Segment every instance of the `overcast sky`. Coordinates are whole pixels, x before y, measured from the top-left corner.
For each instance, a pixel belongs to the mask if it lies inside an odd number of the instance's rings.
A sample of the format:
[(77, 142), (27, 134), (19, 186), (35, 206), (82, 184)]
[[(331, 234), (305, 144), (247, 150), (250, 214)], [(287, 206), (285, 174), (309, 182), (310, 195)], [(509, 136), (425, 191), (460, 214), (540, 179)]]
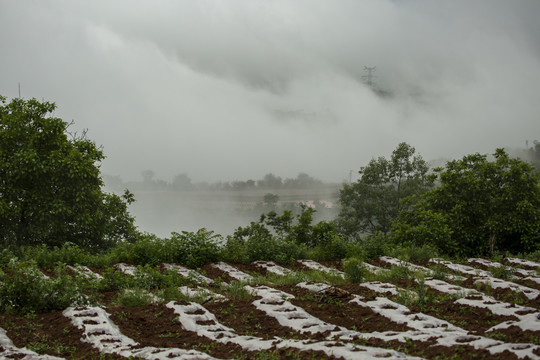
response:
[[(540, 138), (540, 1), (500, 0), (426, 1), (408, 0), (146, 0), (101, 1), (53, 0), (0, 0), (0, 95), (16, 97), (21, 83), (21, 96), (57, 102), (56, 116), (75, 123), (74, 130), (88, 129), (88, 137), (103, 147), (107, 157), (102, 166), (103, 173), (120, 176), (125, 180), (138, 180), (143, 170), (152, 169), (160, 179), (171, 180), (175, 174), (188, 173), (194, 181), (261, 179), (268, 172), (284, 177), (294, 177), (301, 171), (326, 181), (341, 181), (375, 156), (388, 156), (401, 140), (413, 145), (426, 159), (458, 157), (472, 152), (493, 153), (496, 147), (525, 147), (525, 142)], [(364, 82), (365, 67), (375, 67), (374, 87), (388, 94), (380, 96)]]

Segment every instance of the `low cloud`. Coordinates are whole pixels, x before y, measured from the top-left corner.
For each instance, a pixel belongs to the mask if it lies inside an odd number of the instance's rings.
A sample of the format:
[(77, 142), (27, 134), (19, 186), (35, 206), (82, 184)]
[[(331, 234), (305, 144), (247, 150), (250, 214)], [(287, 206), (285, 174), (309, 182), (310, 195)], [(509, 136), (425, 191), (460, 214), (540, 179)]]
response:
[[(259, 178), (269, 172), (290, 178), (302, 171), (327, 181), (340, 181), (375, 156), (388, 155), (400, 141), (407, 141), (427, 158), (454, 157), (473, 152), (493, 152), (496, 147), (518, 147), (540, 135), (537, 95), (540, 91), (540, 3), (536, 1), (458, 1), (382, 0), (227, 1), (67, 1), (63, 0), (16, 2), (0, 0), (0, 37), (3, 47), (0, 59), (0, 94), (15, 97), (20, 82), (23, 96), (55, 101), (58, 105), (57, 115), (68, 121), (74, 119), (78, 130), (89, 128), (88, 136), (103, 146), (107, 156), (102, 171), (128, 179), (140, 178), (140, 171), (152, 168), (160, 178), (172, 179), (175, 174), (188, 172), (195, 181), (208, 181)], [(374, 90), (365, 84), (366, 67), (374, 67)]]

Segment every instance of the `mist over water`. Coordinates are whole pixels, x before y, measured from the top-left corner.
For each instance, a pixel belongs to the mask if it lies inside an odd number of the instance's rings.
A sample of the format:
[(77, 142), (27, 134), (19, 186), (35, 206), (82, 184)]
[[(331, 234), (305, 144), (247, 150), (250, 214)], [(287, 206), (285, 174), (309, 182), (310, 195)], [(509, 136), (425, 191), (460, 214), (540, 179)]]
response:
[[(88, 131), (88, 137), (103, 147), (106, 157), (101, 171), (128, 181), (138, 181), (142, 170), (151, 169), (161, 178), (172, 179), (176, 174), (187, 173), (198, 183), (260, 178), (269, 173), (292, 178), (302, 171), (325, 182), (340, 183), (376, 156), (388, 156), (399, 142), (409, 142), (426, 160), (459, 157), (471, 153), (493, 153), (496, 147), (519, 148), (540, 137), (538, 98), (540, 91), (540, 2), (536, 0), (509, 1), (503, 0), (451, 1), (413, 0), (283, 0), (267, 1), (235, 0), (220, 2), (208, 0), (106, 1), (58, 0), (36, 1), (0, 1), (0, 94), (16, 98), (20, 83), (21, 97), (55, 101), (59, 107), (55, 115), (74, 123), (69, 131)], [(157, 197), (136, 193), (140, 201), (132, 206), (144, 229), (175, 229), (176, 220), (211, 228), (203, 216), (210, 213), (204, 206), (169, 207)], [(190, 199), (179, 199), (177, 203), (190, 204)]]

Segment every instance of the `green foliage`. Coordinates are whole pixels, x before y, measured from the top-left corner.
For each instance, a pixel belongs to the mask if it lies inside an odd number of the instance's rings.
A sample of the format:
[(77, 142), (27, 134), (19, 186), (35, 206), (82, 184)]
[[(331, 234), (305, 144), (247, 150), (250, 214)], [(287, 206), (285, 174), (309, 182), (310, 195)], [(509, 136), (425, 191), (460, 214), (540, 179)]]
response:
[(116, 291), (124, 289), (132, 288), (136, 287), (135, 278), (130, 276), (126, 276), (123, 272), (113, 267), (110, 267), (105, 269), (101, 275), (103, 277), (97, 283), (96, 287), (100, 292)]
[(368, 260), (380, 257), (387, 254), (389, 250), (389, 240), (388, 236), (380, 232), (376, 232), (376, 233), (369, 235), (359, 242), (360, 244), (360, 253), (363, 258)]
[(126, 306), (130, 306), (135, 307), (151, 305), (154, 299), (150, 293), (144, 289), (136, 288), (134, 289), (124, 289), (118, 293), (114, 301), (117, 305)]
[(420, 194), (432, 187), (435, 177), (428, 174), (429, 167), (422, 157), (415, 154), (415, 149), (406, 143), (400, 143), (393, 152), (390, 160), (383, 157), (371, 160), (367, 166), (361, 168), (359, 172), (361, 176), (357, 182), (352, 184), (345, 184), (340, 193), (341, 210), (338, 219), (341, 231), (346, 235), (353, 236), (368, 232), (372, 233), (378, 231), (385, 233), (389, 232), (392, 222), (401, 210), (408, 206), (403, 200), (410, 196)]
[(453, 232), (451, 227), (448, 223), (446, 214), (428, 209), (423, 208), (424, 204), (421, 202), (414, 205), (412, 209), (403, 211), (399, 215), (398, 220), (393, 223), (392, 231), (392, 235), (395, 241), (404, 246), (411, 247), (420, 247), (428, 245), (432, 245), (438, 248), (444, 253), (453, 253), (459, 246), (456, 238), (452, 236)]
[(189, 280), (177, 274), (176, 272), (172, 271), (161, 272), (159, 268), (154, 268), (148, 264), (143, 266), (138, 266), (136, 272), (135, 270), (133, 285), (140, 288), (150, 291), (150, 290), (167, 288), (172, 287), (177, 287), (185, 285), (189, 283)]
[(252, 298), (252, 294), (244, 287), (244, 283), (239, 281), (232, 281), (224, 287), (221, 291), (224, 294), (229, 298), (235, 300), (248, 300)]
[(168, 251), (166, 241), (155, 236), (146, 234), (142, 236), (136, 241), (132, 243), (125, 242), (118, 245), (110, 250), (111, 257), (114, 259), (114, 262), (123, 262), (138, 265), (155, 265), (164, 262), (171, 261), (173, 254)]
[(433, 258), (438, 256), (438, 252), (436, 248), (429, 244), (420, 246), (410, 245), (403, 246), (399, 245), (392, 247), (392, 249), (388, 251), (388, 255), (394, 257), (398, 258), (405, 261), (421, 261), (421, 260)]
[(365, 268), (361, 259), (355, 258), (351, 258), (344, 261), (343, 266), (344, 271), (346, 275), (346, 279), (354, 283), (358, 283), (363, 282), (365, 278), (368, 271)]
[(220, 252), (219, 241), (221, 241), (221, 237), (213, 232), (203, 228), (195, 232), (172, 233), (171, 239), (167, 242), (168, 251), (172, 252), (174, 256), (172, 261), (193, 268), (201, 266), (209, 262), (216, 262), (220, 257)]
[(279, 196), (276, 194), (268, 193), (264, 195), (263, 202), (264, 205), (273, 206), (275, 206), (279, 200)]
[(35, 261), (38, 267), (49, 269), (53, 268), (58, 263), (62, 263), (68, 265), (84, 264), (89, 262), (90, 254), (76, 245), (70, 243), (66, 243), (59, 247), (56, 246), (50, 249), (44, 244), (39, 246), (29, 247), (24, 247), (22, 250), (24, 259), (26, 259)]
[(7, 249), (3, 249), (0, 253), (0, 269), (3, 269), (8, 266), (11, 261), (15, 261), (18, 259), (15, 255), (11, 250)]
[(192, 268), (196, 268), (209, 262), (217, 261), (220, 257), (221, 250), (219, 244), (221, 237), (203, 228), (195, 232), (172, 233), (170, 238), (166, 239), (162, 239), (152, 235), (146, 235), (142, 236), (136, 241), (132, 243), (124, 243), (120, 244), (111, 250), (111, 255), (115, 262), (124, 262), (139, 265), (155, 265), (165, 262), (172, 262), (181, 264)]
[(82, 293), (80, 286), (84, 279), (68, 276), (64, 268), (60, 266), (55, 269), (55, 278), (48, 278), (42, 273), (33, 262), (25, 262), (11, 261), (7, 267), (6, 272), (0, 272), (0, 312), (22, 313), (38, 312), (56, 310), (62, 310), (69, 306), (87, 303), (87, 299)]
[(496, 266), (492, 267), (489, 267), (488, 270), (494, 277), (505, 280), (511, 280), (513, 276), (515, 271), (512, 267), (504, 266)]
[[(307, 257), (307, 247), (317, 245), (315, 241), (328, 242), (328, 246), (332, 247), (332, 241), (327, 241), (335, 235), (334, 227), (328, 225), (312, 226), (312, 215), (315, 210), (302, 205), (300, 214), (293, 216), (292, 210), (286, 210), (280, 215), (273, 211), (262, 215), (259, 222), (252, 222), (248, 227), (239, 227), (232, 236), (228, 236), (222, 255), (225, 261), (246, 263), (257, 260), (266, 260), (284, 264), (289, 264), (298, 259)], [(316, 236), (312, 237), (315, 232)]]
[(60, 246), (68, 241), (86, 249), (98, 250), (109, 247), (121, 240), (131, 240), (136, 234), (133, 217), (127, 212), (127, 205), (133, 201), (133, 195), (127, 191), (121, 196), (105, 193), (101, 188), (103, 184), (100, 174), (99, 163), (104, 157), (103, 152), (91, 141), (82, 136), (69, 138), (67, 131), (69, 124), (49, 115), (57, 108), (53, 103), (19, 99), (6, 103), (6, 98), (0, 96), (0, 207), (0, 241), (4, 247), (9, 246), (35, 245)]
[(339, 260), (344, 258), (348, 255), (350, 247), (350, 243), (338, 235), (334, 235), (332, 238), (327, 240), (323, 243), (309, 250), (309, 258), (312, 259), (321, 261), (334, 260)]
[(449, 255), (472, 256), (493, 254), (497, 251), (514, 253), (535, 251), (540, 243), (540, 175), (531, 164), (518, 159), (511, 159), (503, 149), (497, 149), (493, 161), (489, 161), (486, 155), (475, 154), (466, 156), (462, 159), (448, 162), (445, 169), (439, 170), (441, 185), (423, 196), (421, 200), (411, 209), (402, 213), (394, 227), (396, 240), (400, 243), (420, 245), (430, 243)]
[(306, 247), (286, 238), (275, 237), (263, 238), (258, 239), (259, 238), (250, 238), (246, 240), (245, 244), (247, 256), (250, 262), (257, 260), (275, 261), (280, 264), (290, 264), (299, 259), (306, 257), (307, 253)]

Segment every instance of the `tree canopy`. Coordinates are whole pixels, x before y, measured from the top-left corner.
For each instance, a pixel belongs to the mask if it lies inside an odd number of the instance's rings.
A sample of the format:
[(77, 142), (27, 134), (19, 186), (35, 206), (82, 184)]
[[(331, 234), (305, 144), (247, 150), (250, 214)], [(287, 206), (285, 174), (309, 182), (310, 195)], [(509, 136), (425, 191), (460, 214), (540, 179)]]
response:
[(496, 250), (515, 253), (535, 250), (540, 243), (540, 175), (531, 164), (518, 159), (511, 158), (503, 149), (497, 149), (491, 162), (486, 155), (475, 154), (466, 156), (461, 159), (448, 162), (445, 169), (440, 169), (440, 186), (424, 195), (421, 200), (410, 210), (403, 212), (394, 227), (396, 239), (401, 242), (419, 243), (433, 243), (447, 253), (467, 256), (492, 254)]
[(121, 196), (103, 192), (99, 164), (104, 158), (103, 152), (91, 141), (82, 136), (70, 136), (67, 131), (69, 124), (58, 118), (51, 116), (56, 107), (54, 103), (20, 99), (13, 99), (8, 104), (5, 97), (0, 96), (0, 239), (4, 246), (45, 244), (49, 246), (57, 246), (68, 242), (90, 249), (103, 249), (121, 240), (132, 238), (136, 232), (133, 217), (127, 212), (127, 205), (134, 200), (133, 195), (127, 191)]
[(410, 196), (423, 193), (432, 187), (435, 177), (429, 174), (429, 167), (420, 155), (415, 155), (415, 148), (404, 142), (399, 144), (392, 154), (390, 160), (382, 157), (370, 161), (368, 165), (359, 170), (360, 178), (356, 183), (346, 184), (340, 192), (340, 201), (341, 209), (338, 219), (339, 226), (345, 234), (355, 234), (380, 231), (385, 233), (390, 230), (392, 221), (396, 218), (401, 209), (405, 206), (404, 199)]

